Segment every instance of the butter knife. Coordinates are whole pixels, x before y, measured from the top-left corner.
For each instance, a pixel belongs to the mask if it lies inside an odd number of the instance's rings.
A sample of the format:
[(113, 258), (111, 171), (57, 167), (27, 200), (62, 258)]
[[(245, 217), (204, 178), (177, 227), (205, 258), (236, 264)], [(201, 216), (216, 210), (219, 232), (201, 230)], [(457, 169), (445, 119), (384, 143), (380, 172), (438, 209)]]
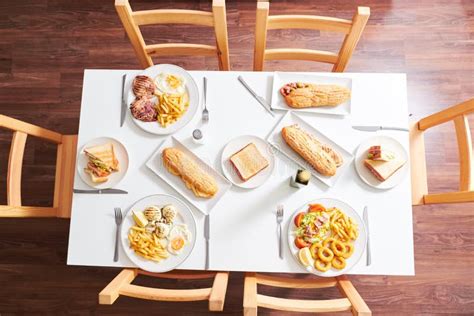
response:
[(122, 105), (121, 112), (121, 116), (120, 127), (122, 127), (124, 123), (127, 109), (127, 102), (125, 99), (126, 94), (124, 90), (125, 90), (125, 86), (126, 80), (127, 75), (125, 73), (122, 77), (122, 88), (121, 105)]
[(362, 131), (373, 132), (381, 130), (389, 130), (404, 131), (408, 132), (410, 130), (407, 128), (396, 127), (388, 126), (352, 126), (352, 128), (358, 130)]
[(210, 235), (210, 216), (208, 213), (205, 217), (204, 230), (204, 236), (206, 240), (206, 251), (205, 266), (205, 270), (209, 270), (210, 262), (210, 251), (209, 247)]
[(242, 76), (238, 76), (238, 79), (241, 83), (256, 100), (261, 104), (264, 109), (274, 117), (275, 116), (272, 110), (271, 104), (270, 104), (262, 97), (256, 94), (256, 93), (245, 81)]
[(123, 190), (110, 188), (112, 189), (97, 189), (89, 190), (77, 189), (73, 189), (74, 194), (75, 193), (90, 194), (128, 194), (128, 192)]
[(369, 225), (368, 216), (368, 207), (366, 206), (364, 207), (363, 216), (363, 220), (366, 227), (367, 237), (367, 241), (366, 260), (366, 266), (369, 266), (371, 263), (371, 258), (370, 239)]

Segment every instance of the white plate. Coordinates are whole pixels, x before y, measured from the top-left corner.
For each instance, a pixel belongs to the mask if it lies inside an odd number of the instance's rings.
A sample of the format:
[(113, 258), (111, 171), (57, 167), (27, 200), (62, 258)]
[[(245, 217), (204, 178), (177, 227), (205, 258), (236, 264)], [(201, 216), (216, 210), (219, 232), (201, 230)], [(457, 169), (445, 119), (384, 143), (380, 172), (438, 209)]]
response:
[[(168, 73), (178, 75), (185, 79), (186, 88), (189, 98), (189, 107), (182, 117), (172, 124), (164, 128), (157, 122), (144, 122), (134, 118), (129, 109), (127, 110), (132, 119), (139, 127), (148, 132), (159, 135), (164, 135), (173, 133), (183, 127), (192, 120), (199, 106), (199, 92), (196, 84), (194, 80), (188, 72), (182, 68), (178, 66), (167, 64), (161, 64), (159, 65), (155, 65), (148, 68), (138, 75), (144, 75), (148, 76), (154, 80), (157, 75), (161, 73)], [(130, 81), (127, 98), (128, 106), (129, 108), (131, 104), (135, 99), (135, 96), (132, 90), (134, 77)]]
[(323, 76), (311, 74), (282, 72), (275, 72), (273, 80), (272, 97), (272, 108), (282, 110), (292, 110), (300, 112), (320, 113), (336, 115), (349, 115), (351, 111), (351, 99), (341, 104), (336, 106), (314, 107), (297, 109), (288, 106), (280, 92), (281, 87), (288, 83), (295, 82), (300, 82), (318, 84), (333, 84), (342, 86), (352, 90), (352, 80), (351, 78), (335, 76)]
[[(152, 171), (166, 182), (189, 202), (204, 214), (209, 214), (212, 209), (232, 185), (228, 180), (208, 164), (202, 160), (175, 138), (171, 136), (166, 139), (153, 154), (150, 159), (146, 162), (146, 166)], [(168, 147), (176, 147), (189, 155), (206, 170), (209, 174), (213, 176), (217, 183), (219, 189), (215, 196), (209, 199), (196, 197), (192, 191), (186, 187), (181, 178), (172, 174), (164, 167), (162, 159), (162, 151)]]
[[(299, 116), (293, 112), (289, 111), (283, 117), (270, 134), (267, 139), (269, 142), (273, 144), (286, 154), (291, 157), (309, 170), (313, 176), (317, 178), (328, 186), (333, 186), (342, 173), (344, 173), (349, 166), (353, 159), (353, 155), (349, 152), (334, 142), (329, 138), (304, 120)], [(293, 124), (297, 124), (304, 130), (312, 134), (324, 144), (328, 145), (339, 153), (343, 158), (343, 164), (337, 168), (336, 174), (332, 177), (324, 176), (319, 173), (307, 162), (298, 154), (289, 147), (281, 135), (282, 128)], [(284, 160), (287, 158), (280, 154)]]
[[(370, 186), (379, 189), (389, 189), (394, 187), (402, 181), (406, 175), (408, 170), (408, 154), (401, 144), (396, 140), (387, 136), (374, 136), (362, 142), (357, 149), (355, 161), (355, 167), (358, 174), (363, 181)], [(406, 163), (385, 181), (381, 182), (364, 166), (364, 161), (367, 156), (369, 147), (380, 144), (383, 148), (393, 152), (397, 156), (405, 159)]]
[[(142, 269), (150, 272), (161, 273), (169, 271), (174, 269), (184, 262), (191, 253), (194, 247), (197, 235), (196, 222), (192, 213), (188, 206), (183, 202), (175, 197), (169, 195), (159, 194), (157, 195), (153, 195), (143, 198), (135, 203), (128, 211), (124, 218), (121, 228), (121, 243), (126, 254), (132, 262)], [(168, 258), (160, 262), (149, 261), (136, 254), (130, 247), (128, 236), (129, 228), (136, 224), (133, 219), (131, 210), (143, 211), (147, 206), (156, 205), (160, 207), (167, 204), (172, 204), (177, 207), (178, 213), (174, 223), (177, 224), (186, 224), (191, 234), (192, 240), (186, 245), (181, 253), (177, 255), (170, 254)]]
[[(271, 175), (275, 165), (274, 156), (271, 146), (264, 140), (256, 136), (248, 135), (240, 136), (232, 140), (224, 147), (221, 158), (221, 163), (224, 175), (235, 185), (243, 188), (250, 189), (258, 187), (265, 183)], [(241, 179), (234, 167), (230, 161), (230, 157), (250, 143), (254, 143), (257, 148), (262, 155), (269, 163), (267, 167), (245, 182)]]
[[(332, 277), (348, 273), (350, 270), (360, 259), (365, 250), (367, 242), (367, 235), (365, 226), (363, 221), (357, 212), (352, 207), (345, 203), (336, 199), (326, 198), (314, 200), (306, 203), (296, 210), (290, 218), (290, 221), (288, 227), (288, 240), (289, 248), (294, 258), (304, 269), (313, 274), (324, 277)], [(321, 204), (327, 208), (334, 207), (339, 209), (354, 220), (358, 224), (359, 232), (359, 236), (354, 242), (354, 251), (351, 257), (346, 260), (346, 268), (339, 270), (332, 268), (326, 272), (321, 272), (312, 266), (308, 267), (303, 266), (299, 260), (298, 255), (298, 249), (294, 243), (295, 237), (294, 230), (295, 232), (296, 227), (294, 223), (294, 219), (299, 212), (307, 212), (308, 204), (317, 204), (315, 203)]]
[[(92, 187), (96, 189), (106, 189), (115, 187), (124, 177), (128, 169), (129, 163), (129, 159), (127, 151), (124, 145), (117, 140), (113, 138), (107, 137), (101, 137), (92, 140), (86, 143), (81, 149), (78, 153), (77, 158), (77, 171), (82, 180), (87, 184)], [(84, 172), (89, 160), (87, 156), (85, 155), (84, 150), (86, 148), (98, 145), (106, 144), (107, 143), (112, 143), (114, 147), (114, 151), (117, 158), (119, 162), (119, 171), (111, 173), (106, 182), (100, 183), (96, 183), (92, 182), (90, 175)]]

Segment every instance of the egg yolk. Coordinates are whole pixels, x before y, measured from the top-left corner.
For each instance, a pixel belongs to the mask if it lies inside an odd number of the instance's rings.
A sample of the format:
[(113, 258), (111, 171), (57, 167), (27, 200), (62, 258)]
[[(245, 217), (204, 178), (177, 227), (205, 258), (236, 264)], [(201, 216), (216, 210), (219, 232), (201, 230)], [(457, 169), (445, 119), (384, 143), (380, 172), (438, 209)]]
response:
[(179, 250), (183, 248), (185, 242), (183, 238), (181, 237), (176, 237), (178, 238), (174, 238), (171, 242), (171, 245), (172, 249), (177, 250)]

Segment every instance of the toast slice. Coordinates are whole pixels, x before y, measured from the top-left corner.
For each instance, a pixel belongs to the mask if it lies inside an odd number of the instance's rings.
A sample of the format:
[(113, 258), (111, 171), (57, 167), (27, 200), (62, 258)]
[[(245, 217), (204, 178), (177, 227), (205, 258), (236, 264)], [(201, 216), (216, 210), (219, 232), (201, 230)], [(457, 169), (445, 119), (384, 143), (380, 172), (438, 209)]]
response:
[(85, 153), (93, 163), (97, 163), (103, 166), (103, 167), (112, 171), (119, 171), (119, 163), (115, 155), (113, 143), (107, 143), (105, 144), (91, 147), (84, 149)]
[(232, 164), (236, 170), (239, 176), (244, 182), (247, 181), (269, 165), (269, 163), (267, 160), (260, 152), (257, 148), (254, 143), (250, 143), (237, 152), (233, 154), (230, 158)]
[(395, 173), (399, 169), (407, 162), (405, 160), (397, 157), (388, 161), (377, 160), (365, 159), (364, 164), (378, 180), (382, 182), (385, 181)]
[(102, 176), (104, 177), (96, 176), (96, 175), (91, 169), (85, 168), (84, 171), (91, 176), (91, 179), (93, 183), (102, 183), (108, 181), (108, 176)]

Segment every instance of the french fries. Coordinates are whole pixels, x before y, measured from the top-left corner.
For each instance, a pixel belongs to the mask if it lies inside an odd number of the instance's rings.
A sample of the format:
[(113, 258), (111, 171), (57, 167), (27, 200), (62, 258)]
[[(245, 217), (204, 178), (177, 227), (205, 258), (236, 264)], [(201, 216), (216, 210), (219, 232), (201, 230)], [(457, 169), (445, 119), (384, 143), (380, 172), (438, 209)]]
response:
[(129, 232), (128, 237), (130, 243), (130, 247), (135, 251), (135, 253), (146, 259), (158, 262), (162, 261), (164, 259), (168, 258), (169, 254), (165, 248), (160, 242), (159, 240), (155, 235), (151, 235), (146, 232), (145, 229), (137, 226), (132, 226)]
[(330, 219), (330, 226), (334, 234), (338, 236), (340, 240), (344, 241), (348, 241), (357, 239), (358, 235), (358, 229), (357, 224), (353, 222), (352, 218), (349, 217), (336, 208), (331, 214)]
[(158, 114), (157, 119), (160, 125), (166, 127), (171, 124), (177, 121), (186, 111), (190, 102), (187, 99), (187, 94), (181, 95), (177, 95), (157, 94), (159, 101), (156, 107)]

